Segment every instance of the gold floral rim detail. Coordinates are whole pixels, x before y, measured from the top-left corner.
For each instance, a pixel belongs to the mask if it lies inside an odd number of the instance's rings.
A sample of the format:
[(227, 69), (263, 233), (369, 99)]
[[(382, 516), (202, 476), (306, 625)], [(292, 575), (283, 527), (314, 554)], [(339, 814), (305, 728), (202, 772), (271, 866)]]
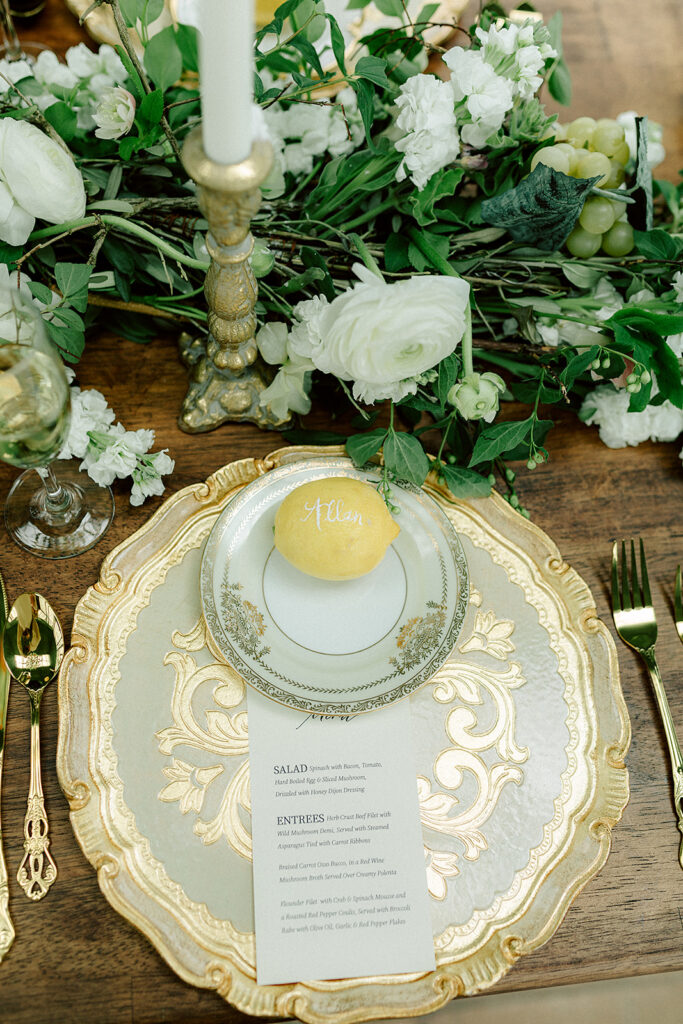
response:
[[(125, 601), (133, 594), (143, 606), (151, 596), (150, 573), (159, 581), (205, 535), (219, 512), (239, 487), (276, 466), (324, 454), (331, 449), (285, 448), (261, 460), (244, 460), (225, 467), (207, 480), (171, 497), (143, 527), (104, 560), (99, 582), (87, 592), (76, 609), (72, 639), (60, 676), (58, 768), (60, 782), (70, 804), (73, 829), (86, 856), (97, 870), (100, 887), (113, 907), (142, 931), (185, 982), (214, 989), (239, 1010), (254, 1015), (295, 1016), (312, 1024), (342, 1024), (385, 1017), (417, 1016), (439, 1008), (455, 996), (477, 992), (498, 980), (519, 958), (540, 946), (552, 936), (574, 898), (606, 861), (612, 831), (628, 799), (628, 779), (623, 760), (630, 741), (630, 726), (619, 683), (615, 646), (605, 626), (599, 621), (589, 590), (545, 534), (512, 511), (498, 496), (469, 503), (455, 502), (435, 484), (428, 490), (472, 535), (480, 531), (496, 542), (496, 561), (510, 571), (515, 550), (517, 583), (533, 581), (534, 593), (547, 595), (549, 608), (559, 607), (559, 620), (541, 621), (558, 653), (560, 632), (565, 640), (561, 669), (580, 669), (575, 688), (590, 697), (580, 753), (596, 770), (572, 816), (570, 838), (549, 863), (554, 821), (544, 831), (544, 839), (519, 883), (524, 889), (523, 904), (512, 925), (497, 929), (492, 908), (475, 922), (477, 943), (461, 960), (448, 959), (456, 939), (471, 926), (447, 929), (437, 940), (437, 970), (431, 973), (265, 987), (256, 986), (253, 969), (253, 936), (215, 919), (204, 905), (198, 932), (188, 928), (183, 909), (184, 892), (166, 877), (157, 861), (153, 880), (139, 886), (154, 859), (145, 840), (135, 852), (125, 849), (126, 810), (119, 792), (109, 792), (91, 752), (111, 743), (111, 725), (96, 704), (83, 696), (96, 691), (114, 634), (126, 629)], [(504, 624), (489, 622), (482, 611), (467, 642), (503, 660), (510, 642)], [(554, 887), (552, 908), (538, 898), (532, 874), (545, 856), (542, 886), (552, 873)], [(579, 734), (569, 720), (568, 773), (576, 763)], [(430, 867), (445, 880), (453, 872), (451, 864), (436, 854)], [(175, 886), (176, 912), (159, 897)], [(433, 679), (447, 700), (448, 672)], [(187, 941), (197, 943), (201, 958), (187, 956)], [(443, 812), (425, 792), (423, 801), (437, 816)], [(106, 770), (115, 772), (116, 754)]]

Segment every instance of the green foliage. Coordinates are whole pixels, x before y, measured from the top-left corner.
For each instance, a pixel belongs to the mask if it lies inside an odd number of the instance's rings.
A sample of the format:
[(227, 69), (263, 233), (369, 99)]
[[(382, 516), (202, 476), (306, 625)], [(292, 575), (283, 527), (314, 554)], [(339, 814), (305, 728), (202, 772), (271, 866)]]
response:
[(487, 222), (507, 229), (516, 241), (535, 245), (542, 249), (551, 251), (559, 249), (571, 232), (582, 209), (585, 199), (600, 178), (580, 179), (572, 178), (546, 165), (538, 164), (530, 174), (514, 188), (482, 203), (482, 217)]
[(145, 47), (144, 64), (146, 70), (157, 87), (163, 93), (180, 78), (183, 68), (183, 55), (176, 39), (176, 33), (172, 26), (168, 26), (153, 36)]
[(384, 444), (384, 464), (389, 473), (401, 480), (405, 480), (418, 486), (422, 485), (430, 469), (429, 461), (422, 446), (419, 441), (414, 435), (390, 429)]

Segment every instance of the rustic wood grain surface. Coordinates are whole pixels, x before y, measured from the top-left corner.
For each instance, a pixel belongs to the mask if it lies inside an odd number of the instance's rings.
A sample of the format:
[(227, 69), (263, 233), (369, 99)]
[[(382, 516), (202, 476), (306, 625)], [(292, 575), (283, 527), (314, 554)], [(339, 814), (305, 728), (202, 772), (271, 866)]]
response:
[[(22, 691), (12, 689), (2, 794), (3, 832), (17, 940), (0, 969), (0, 1020), (5, 1024), (109, 1024), (167, 1022), (207, 1024), (245, 1019), (214, 994), (187, 986), (170, 970), (144, 938), (111, 908), (98, 889), (95, 873), (75, 842), (56, 775), (57, 687), (52, 686), (44, 698), (42, 748), (44, 786), (59, 877), (47, 898), (36, 905), (25, 898), (14, 878), (22, 853), (22, 827), (29, 780), (28, 704)], [(637, 658), (617, 640), (623, 688), (632, 719), (633, 741), (628, 757), (632, 796), (621, 824), (616, 828), (608, 864), (577, 899), (554, 937), (535, 954), (521, 960), (497, 987), (499, 991), (683, 969), (683, 874), (677, 860), (678, 840), (664, 742), (647, 680)], [(600, 614), (612, 629), (607, 593), (610, 546), (614, 538), (641, 534), (646, 539), (654, 600), (661, 624), (658, 652), (672, 707), (683, 740), (683, 653), (671, 621), (674, 570), (683, 557), (682, 472), (677, 445), (647, 445), (616, 452), (603, 447), (596, 434), (566, 414), (551, 435), (551, 463), (519, 478), (519, 491), (535, 522), (555, 540), (565, 558), (591, 586)], [(576, 90), (570, 114), (612, 115), (631, 107), (665, 124), (668, 155), (664, 171), (672, 179), (683, 162), (680, 111), (681, 77), (680, 50), (682, 8), (678, 0), (600, 0), (564, 0), (565, 42)], [(264, 454), (280, 444), (278, 437), (247, 425), (225, 427), (209, 435), (191, 438), (177, 430), (176, 418), (186, 381), (171, 337), (143, 347), (104, 335), (90, 340), (78, 372), (81, 386), (99, 388), (128, 428), (155, 426), (158, 447), (167, 447), (177, 463), (167, 494), (203, 478), (231, 459)], [(101, 558), (146, 521), (162, 499), (131, 509), (124, 488), (116, 490), (117, 515), (108, 535), (92, 552), (62, 563), (48, 563), (19, 551), (0, 526), (0, 563), (11, 597), (26, 589), (39, 590), (54, 604), (69, 635), (75, 603), (97, 578)], [(61, 50), (86, 37), (57, 0), (50, 0), (41, 21), (24, 33)], [(17, 471), (0, 463), (0, 503), (4, 500)], [(548, 16), (561, 5), (547, 0), (537, 4)]]

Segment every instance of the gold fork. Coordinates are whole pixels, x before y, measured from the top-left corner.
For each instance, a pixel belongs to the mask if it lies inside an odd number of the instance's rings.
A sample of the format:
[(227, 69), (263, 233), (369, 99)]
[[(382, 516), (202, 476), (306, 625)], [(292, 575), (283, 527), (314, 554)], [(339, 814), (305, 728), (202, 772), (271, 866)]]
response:
[[(613, 615), (617, 631), (622, 640), (639, 653), (647, 666), (666, 738), (673, 779), (674, 804), (678, 819), (678, 828), (683, 837), (683, 760), (668, 702), (655, 654), (655, 644), (657, 637), (657, 623), (651, 598), (643, 542), (640, 538), (640, 584), (634, 542), (630, 541), (630, 581), (625, 542), (621, 543), (621, 581), (617, 554), (618, 546), (614, 543), (612, 557), (612, 595)], [(679, 862), (683, 868), (683, 838), (679, 850)]]
[(674, 597), (674, 604), (675, 624), (680, 639), (683, 643), (683, 606), (681, 564), (677, 566)]

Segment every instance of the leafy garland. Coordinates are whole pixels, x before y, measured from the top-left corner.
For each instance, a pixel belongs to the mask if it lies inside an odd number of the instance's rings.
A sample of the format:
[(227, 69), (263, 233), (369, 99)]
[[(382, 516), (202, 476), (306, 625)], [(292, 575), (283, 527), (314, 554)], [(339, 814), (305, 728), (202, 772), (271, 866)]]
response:
[[(354, 281), (353, 265), (360, 262), (392, 283), (425, 273), (458, 277), (470, 283), (471, 333), (406, 395), (390, 403), (387, 427), (374, 427), (378, 411), (358, 406), (359, 433), (341, 436), (295, 429), (287, 434), (292, 440), (343, 441), (358, 466), (383, 449), (385, 496), (394, 477), (422, 483), (431, 467), (456, 496), (486, 495), (500, 469), (512, 504), (519, 507), (509, 461), (523, 459), (530, 468), (549, 457), (544, 443), (552, 422), (540, 409), (557, 403), (577, 407), (599, 384), (628, 379), (629, 413), (683, 404), (680, 363), (666, 339), (683, 331), (680, 290), (673, 275), (683, 267), (683, 186), (655, 182), (655, 228), (645, 120), (639, 118), (637, 155), (627, 187), (619, 189), (635, 228), (635, 249), (627, 255), (576, 258), (562, 248), (589, 196), (602, 193), (595, 178), (570, 177), (542, 163), (529, 172), (535, 155), (554, 141), (553, 123), (534, 92), (520, 93), (504, 120), (479, 147), (462, 145), (458, 157), (435, 171), (419, 188), (396, 141), (396, 102), (410, 79), (444, 51), (429, 41), (437, 4), (428, 4), (414, 21), (401, 0), (383, 0), (379, 8), (395, 16), (395, 27), (375, 30), (361, 40), (361, 56), (351, 63), (339, 25), (320, 0), (287, 0), (256, 37), (255, 97), (268, 118), (320, 108), (343, 118), (342, 152), (306, 150), (305, 137), (280, 139), (280, 187), (272, 184), (252, 229), (261, 240), (253, 260), (260, 287), (259, 319), (296, 321), (296, 303), (317, 298), (332, 302)], [(89, 203), (82, 218), (33, 230), (23, 247), (0, 243), (0, 262), (29, 275), (32, 294), (46, 309), (48, 331), (66, 359), (76, 363), (83, 351), (86, 332), (106, 310), (107, 327), (141, 343), (157, 335), (160, 325), (204, 327), (207, 318), (202, 293), (208, 261), (195, 191), (179, 159), (183, 138), (200, 120), (197, 31), (189, 25), (174, 25), (150, 36), (149, 26), (162, 12), (164, 0), (94, 0), (111, 8), (122, 41), (116, 50), (123, 69), (120, 84), (131, 94), (131, 121), (121, 138), (95, 136), (102, 97), (84, 98), (85, 79), (66, 87), (35, 72), (13, 82), (2, 72), (7, 90), (0, 99), (0, 116), (32, 121), (69, 149), (83, 177)], [(486, 422), (453, 403), (453, 389), (477, 368), (503, 371), (510, 395), (530, 406), (524, 420)], [(570, 87), (557, 16), (533, 38), (548, 54), (540, 73), (554, 98), (568, 103)], [(498, 4), (487, 4), (470, 30), (453, 24), (463, 46), (481, 47), (482, 32), (510, 25)], [(604, 317), (596, 287), (606, 279), (617, 294), (636, 299)], [(580, 337), (548, 345), (548, 332), (565, 323), (579, 328)], [(430, 463), (420, 438), (440, 432), (438, 454)], [(351, 397), (345, 381), (333, 381), (333, 400)], [(145, 48), (140, 58), (130, 36), (136, 29)], [(502, 81), (510, 59), (496, 55)], [(329, 387), (316, 371), (315, 386)], [(327, 33), (327, 48), (315, 45)]]

